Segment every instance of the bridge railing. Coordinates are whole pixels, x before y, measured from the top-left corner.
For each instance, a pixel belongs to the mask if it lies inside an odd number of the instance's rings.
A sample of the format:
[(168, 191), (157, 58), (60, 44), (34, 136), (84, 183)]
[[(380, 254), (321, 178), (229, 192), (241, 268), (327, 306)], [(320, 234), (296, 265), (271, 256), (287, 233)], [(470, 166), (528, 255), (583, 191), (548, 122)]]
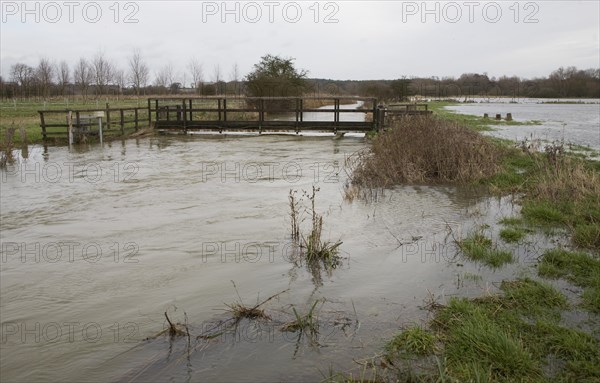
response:
[[(155, 127), (161, 129), (202, 130), (224, 130), (228, 129), (241, 130), (315, 130), (335, 131), (340, 130), (353, 130), (360, 131), (375, 130), (380, 127), (380, 115), (376, 98), (342, 97), (286, 97), (248, 98), (208, 97), (188, 98), (171, 97), (169, 98), (152, 98), (148, 100), (148, 109), (152, 115)], [(349, 113), (362, 113), (365, 117), (360, 121), (350, 121), (342, 116)], [(359, 104), (358, 108), (347, 108), (347, 104)]]

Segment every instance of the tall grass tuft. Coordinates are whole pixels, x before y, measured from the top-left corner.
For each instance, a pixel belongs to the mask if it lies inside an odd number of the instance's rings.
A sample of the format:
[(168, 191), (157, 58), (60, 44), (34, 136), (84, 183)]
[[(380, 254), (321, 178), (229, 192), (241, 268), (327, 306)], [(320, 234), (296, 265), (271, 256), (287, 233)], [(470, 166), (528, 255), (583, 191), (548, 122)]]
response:
[[(310, 201), (310, 206), (301, 211), (302, 205), (301, 206), (302, 198), (297, 201), (296, 191), (290, 190), (289, 198), (291, 213), (291, 236), (294, 244), (299, 253), (300, 257), (299, 261), (305, 260), (310, 271), (314, 274), (320, 272), (320, 265), (322, 264), (328, 272), (341, 264), (341, 260), (339, 254), (339, 248), (343, 242), (339, 241), (333, 242), (322, 240), (323, 216), (317, 213), (316, 206), (316, 196), (319, 189), (313, 186), (311, 195), (304, 191), (304, 196)], [(302, 214), (307, 212), (310, 214), (311, 220), (310, 230), (307, 235), (301, 232), (300, 225), (304, 220)]]
[(471, 129), (449, 121), (430, 117), (412, 117), (400, 118), (391, 128), (375, 138), (370, 151), (360, 153), (358, 163), (352, 175), (352, 184), (364, 187), (388, 187), (396, 184), (409, 183), (464, 183), (492, 176), (500, 170), (499, 164), (502, 157), (502, 149)]

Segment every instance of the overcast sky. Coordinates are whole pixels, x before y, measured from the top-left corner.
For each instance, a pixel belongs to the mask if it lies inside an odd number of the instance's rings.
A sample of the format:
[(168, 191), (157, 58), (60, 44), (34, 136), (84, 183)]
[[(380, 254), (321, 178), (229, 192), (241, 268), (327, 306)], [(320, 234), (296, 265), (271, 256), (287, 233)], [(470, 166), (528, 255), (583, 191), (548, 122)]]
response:
[(600, 2), (596, 0), (584, 1), (453, 1), (336, 1), (332, 2), (298, 1), (257, 1), (253, 2), (221, 1), (82, 1), (28, 2), (3, 0), (0, 37), (1, 71), (3, 77), (9, 77), (10, 66), (19, 61), (35, 67), (40, 58), (46, 57), (55, 62), (65, 60), (72, 65), (81, 57), (90, 58), (101, 51), (119, 67), (126, 70), (128, 58), (137, 47), (154, 73), (167, 64), (173, 65), (179, 81), (192, 82), (186, 68), (192, 56), (203, 63), (205, 81), (212, 81), (215, 66), (219, 66), (224, 79), (229, 80), (233, 65), (237, 63), (241, 75), (245, 75), (267, 53), (296, 58), (297, 67), (308, 70), (310, 77), (334, 79), (388, 79), (417, 76), (458, 76), (466, 72), (486, 73), (490, 76), (515, 75), (528, 78), (547, 75), (559, 66), (576, 66), (582, 69), (600, 67)]

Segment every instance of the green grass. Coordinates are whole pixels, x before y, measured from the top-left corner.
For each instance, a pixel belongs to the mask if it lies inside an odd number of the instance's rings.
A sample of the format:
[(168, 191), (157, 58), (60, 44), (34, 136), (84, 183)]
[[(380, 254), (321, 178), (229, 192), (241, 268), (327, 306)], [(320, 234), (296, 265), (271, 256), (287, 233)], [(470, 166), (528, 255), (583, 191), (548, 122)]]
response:
[(500, 224), (512, 226), (516, 226), (521, 225), (524, 223), (522, 218), (518, 217), (505, 217), (499, 221)]
[[(529, 279), (502, 282), (500, 287), (503, 293), (474, 299), (452, 298), (447, 305), (436, 312), (432, 326), (442, 344), (437, 356), (447, 362), (445, 374), (449, 381), (470, 382), (484, 381), (499, 382), (594, 381), (600, 376), (600, 354), (598, 340), (592, 336), (581, 331), (559, 325), (561, 310), (568, 307), (566, 297), (549, 285)], [(547, 375), (546, 363), (554, 359), (558, 368), (556, 377)], [(430, 381), (435, 381), (436, 376), (432, 376)]]
[(428, 104), (428, 108), (434, 112), (437, 115), (447, 120), (467, 126), (477, 131), (489, 131), (494, 130), (493, 126), (511, 126), (534, 125), (541, 125), (541, 121), (534, 120), (530, 121), (517, 121), (495, 120), (493, 117), (486, 119), (482, 116), (477, 116), (457, 113), (453, 111), (445, 109), (445, 107), (455, 105), (460, 105), (460, 103), (443, 101), (444, 102), (433, 102)]
[(514, 228), (510, 227), (512, 228), (505, 228), (501, 230), (499, 234), (500, 236), (505, 242), (510, 243), (518, 243), (522, 241), (523, 239), (527, 234), (527, 233), (526, 229), (520, 228)]
[(397, 357), (405, 358), (406, 357), (423, 356), (431, 354), (436, 350), (436, 339), (434, 334), (420, 327), (411, 327), (393, 337), (393, 338), (385, 344), (385, 352), (389, 360)]
[(494, 248), (490, 239), (479, 233), (476, 233), (469, 236), (465, 239), (459, 242), (459, 245), (466, 257), (471, 260), (480, 262), (492, 268), (498, 268), (506, 264), (514, 261), (512, 253)]
[[(117, 99), (104, 97), (100, 99), (89, 99), (85, 101), (79, 98), (75, 99), (54, 99), (46, 101), (21, 100), (0, 102), (0, 140), (3, 140), (6, 129), (14, 124), (16, 127), (23, 126), (26, 131), (27, 143), (41, 143), (43, 139), (41, 132), (40, 123), (39, 110), (95, 109), (96, 108), (104, 109), (108, 102), (111, 108), (140, 107), (147, 106), (147, 99), (130, 97)], [(58, 114), (53, 115), (48, 122), (53, 123), (64, 122), (66, 117), (66, 111), (64, 115)], [(20, 136), (17, 132), (14, 142), (16, 146), (23, 144)]]
[(538, 271), (539, 275), (549, 278), (563, 278), (576, 285), (585, 289), (582, 298), (584, 307), (593, 312), (600, 313), (600, 259), (581, 252), (570, 252), (560, 249), (556, 249), (545, 252), (538, 266)]

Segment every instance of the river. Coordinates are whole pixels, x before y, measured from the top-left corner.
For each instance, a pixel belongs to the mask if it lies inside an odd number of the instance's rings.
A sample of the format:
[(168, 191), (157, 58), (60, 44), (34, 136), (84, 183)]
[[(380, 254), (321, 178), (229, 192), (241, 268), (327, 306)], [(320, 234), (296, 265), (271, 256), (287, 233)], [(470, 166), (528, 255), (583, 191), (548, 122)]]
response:
[[(475, 226), (488, 224), (492, 237), (497, 237), (496, 221), (519, 211), (509, 198), (489, 198), (474, 190), (440, 186), (402, 186), (367, 199), (345, 200), (346, 160), (368, 145), (363, 137), (257, 135), (253, 136), (219, 135), (211, 136), (162, 136), (72, 147), (30, 147), (28, 157), (1, 171), (0, 236), (2, 247), (0, 277), (1, 349), (2, 381), (313, 381), (322, 379), (330, 371), (360, 371), (363, 367), (353, 362), (381, 351), (385, 340), (410, 323), (423, 323), (428, 317), (424, 302), (431, 297), (442, 303), (450, 296), (479, 296), (508, 275), (531, 273), (530, 265), (544, 249), (537, 240), (511, 248), (521, 261), (497, 271), (463, 260), (452, 243)], [(290, 226), (288, 194), (292, 190), (309, 192), (317, 186), (316, 206), (324, 221), (323, 238), (341, 242), (342, 264), (329, 273), (309, 268), (290, 259)], [(211, 339), (196, 338), (231, 318), (228, 305), (241, 301), (249, 307), (279, 293), (263, 307), (270, 320), (242, 320), (236, 329), (226, 329)], [(281, 331), (285, 323), (294, 319), (293, 310), (306, 314), (315, 302), (319, 336)], [(165, 310), (173, 321), (187, 322), (191, 338), (156, 335), (166, 327)]]

